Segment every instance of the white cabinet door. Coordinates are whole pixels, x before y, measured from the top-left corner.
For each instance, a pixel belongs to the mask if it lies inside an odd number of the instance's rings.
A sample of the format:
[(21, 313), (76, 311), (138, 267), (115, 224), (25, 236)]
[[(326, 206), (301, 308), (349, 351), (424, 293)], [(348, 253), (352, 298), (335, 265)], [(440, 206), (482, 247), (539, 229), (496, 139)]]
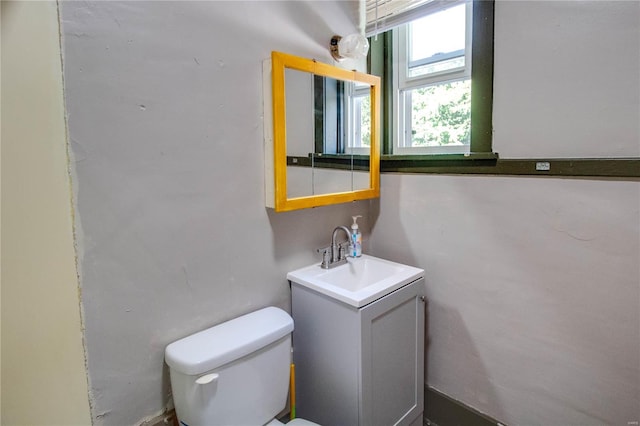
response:
[(360, 425), (409, 425), (423, 413), (424, 373), (425, 306), (424, 299), (424, 279), (420, 279), (361, 309), (361, 375), (361, 401)]

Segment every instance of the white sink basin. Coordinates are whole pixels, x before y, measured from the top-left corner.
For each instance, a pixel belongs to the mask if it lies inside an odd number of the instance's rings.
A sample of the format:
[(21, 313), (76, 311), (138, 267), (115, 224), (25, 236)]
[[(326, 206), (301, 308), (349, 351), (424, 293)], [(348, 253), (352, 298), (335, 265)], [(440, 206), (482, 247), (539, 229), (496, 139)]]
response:
[(293, 282), (321, 293), (355, 307), (361, 307), (390, 293), (419, 278), (424, 276), (424, 270), (363, 254), (361, 258), (348, 258), (348, 263), (331, 269), (324, 269), (317, 264), (302, 268), (291, 272), (287, 274), (287, 279)]

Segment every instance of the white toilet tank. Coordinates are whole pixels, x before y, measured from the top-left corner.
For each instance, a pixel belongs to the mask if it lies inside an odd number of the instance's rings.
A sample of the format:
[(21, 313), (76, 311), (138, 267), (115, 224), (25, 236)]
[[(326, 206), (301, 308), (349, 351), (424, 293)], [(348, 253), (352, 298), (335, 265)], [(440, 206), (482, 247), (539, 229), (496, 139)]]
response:
[(167, 346), (165, 353), (165, 359), (170, 368), (170, 377), (175, 408), (181, 425), (190, 426), (240, 425), (265, 425), (285, 408), (288, 394), (291, 353), (291, 333), (293, 329), (293, 319), (284, 311), (275, 307), (268, 307), (231, 320), (177, 341)]

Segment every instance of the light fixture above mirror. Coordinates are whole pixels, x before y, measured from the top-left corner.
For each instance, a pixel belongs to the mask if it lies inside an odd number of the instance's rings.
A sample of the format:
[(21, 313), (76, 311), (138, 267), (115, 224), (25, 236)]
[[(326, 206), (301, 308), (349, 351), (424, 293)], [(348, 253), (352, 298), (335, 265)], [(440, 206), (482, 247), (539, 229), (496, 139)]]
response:
[(369, 49), (369, 43), (366, 37), (356, 33), (343, 37), (336, 35), (333, 36), (330, 41), (329, 49), (332, 56), (335, 60), (340, 61), (347, 59), (361, 59), (367, 56)]

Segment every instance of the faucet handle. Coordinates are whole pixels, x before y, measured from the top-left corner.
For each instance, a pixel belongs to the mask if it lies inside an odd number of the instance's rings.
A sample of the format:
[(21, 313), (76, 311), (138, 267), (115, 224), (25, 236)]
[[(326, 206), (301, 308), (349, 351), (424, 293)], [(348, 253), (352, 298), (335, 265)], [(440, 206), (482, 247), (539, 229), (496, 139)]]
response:
[(352, 242), (350, 241), (345, 241), (341, 243), (338, 245), (342, 248), (348, 248), (352, 247)]
[(331, 262), (331, 247), (329, 246), (330, 247), (319, 248), (315, 251), (318, 251), (316, 252), (322, 254), (322, 262), (321, 267), (325, 269), (328, 269)]
[(350, 242), (348, 241), (339, 244), (339, 255), (338, 260), (340, 260), (345, 259), (348, 255), (349, 252), (346, 250), (350, 250), (352, 246)]

